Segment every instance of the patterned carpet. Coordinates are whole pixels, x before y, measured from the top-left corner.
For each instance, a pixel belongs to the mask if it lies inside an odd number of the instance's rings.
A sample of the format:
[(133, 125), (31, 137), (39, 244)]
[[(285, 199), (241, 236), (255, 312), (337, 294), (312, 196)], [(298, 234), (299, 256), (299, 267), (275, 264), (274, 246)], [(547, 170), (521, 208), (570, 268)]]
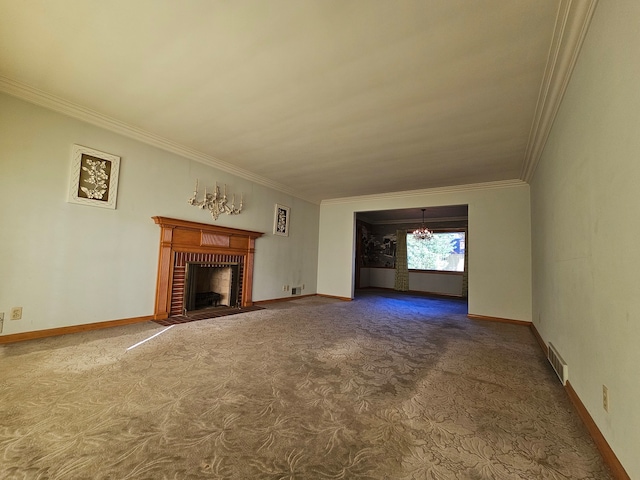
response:
[(164, 327), (152, 322), (110, 329), (0, 346), (0, 479), (93, 479), (440, 479), (611, 479), (593, 444), (527, 327), (467, 320), (464, 302), (385, 293), (359, 295), (352, 303), (312, 297), (270, 305), (264, 310)]
[(188, 313), (188, 315), (183, 315), (171, 316), (165, 319), (159, 320), (152, 320), (157, 324), (165, 326), (180, 324), (201, 320), (206, 320), (231, 315), (259, 310), (263, 309), (263, 307), (254, 305), (249, 307), (216, 307), (203, 309)]

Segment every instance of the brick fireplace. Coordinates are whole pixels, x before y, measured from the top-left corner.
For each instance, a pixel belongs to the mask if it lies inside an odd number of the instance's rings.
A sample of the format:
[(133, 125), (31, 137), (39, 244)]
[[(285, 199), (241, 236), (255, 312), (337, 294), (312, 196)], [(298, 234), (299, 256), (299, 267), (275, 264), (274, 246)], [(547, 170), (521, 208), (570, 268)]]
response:
[(230, 268), (235, 273), (237, 282), (235, 288), (233, 301), (237, 306), (246, 307), (253, 305), (252, 298), (253, 268), (255, 240), (264, 234), (258, 232), (243, 230), (156, 216), (152, 218), (161, 228), (157, 283), (154, 316), (156, 320), (166, 319), (170, 316), (182, 315), (189, 303), (185, 301), (185, 277), (188, 266), (193, 265), (215, 268)]

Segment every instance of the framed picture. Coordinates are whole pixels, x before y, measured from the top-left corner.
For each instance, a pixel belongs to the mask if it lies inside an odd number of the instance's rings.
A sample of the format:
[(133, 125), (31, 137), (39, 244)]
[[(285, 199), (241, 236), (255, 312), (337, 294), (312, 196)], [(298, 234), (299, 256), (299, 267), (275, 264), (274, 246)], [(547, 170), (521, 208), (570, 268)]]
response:
[(78, 145), (73, 145), (72, 152), (71, 180), (68, 198), (68, 202), (105, 208), (115, 209), (117, 194), (120, 157)]
[(290, 207), (284, 206), (285, 205), (275, 204), (274, 230), (273, 234), (283, 236), (289, 236), (290, 212)]

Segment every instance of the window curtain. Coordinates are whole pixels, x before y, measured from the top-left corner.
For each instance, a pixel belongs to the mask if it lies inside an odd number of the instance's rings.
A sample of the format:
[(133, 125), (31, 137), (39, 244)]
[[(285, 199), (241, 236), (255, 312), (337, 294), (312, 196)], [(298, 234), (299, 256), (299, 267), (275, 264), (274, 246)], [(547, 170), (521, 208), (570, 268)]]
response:
[(406, 230), (397, 230), (396, 235), (397, 239), (396, 250), (395, 273), (395, 284), (394, 289), (400, 291), (409, 291), (409, 278), (407, 256), (407, 234)]
[(464, 269), (462, 285), (462, 295), (464, 298), (468, 298), (468, 243), (469, 245), (468, 238), (468, 227), (465, 231), (465, 248), (464, 265)]

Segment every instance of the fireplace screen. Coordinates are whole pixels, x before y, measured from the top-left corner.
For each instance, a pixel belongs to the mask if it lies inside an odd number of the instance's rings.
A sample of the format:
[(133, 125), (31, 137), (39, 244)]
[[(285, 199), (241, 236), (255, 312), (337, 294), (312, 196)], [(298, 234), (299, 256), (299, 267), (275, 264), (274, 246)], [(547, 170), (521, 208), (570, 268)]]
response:
[(239, 264), (220, 263), (212, 264), (208, 263), (188, 262), (186, 266), (184, 296), (184, 313), (208, 308), (225, 307), (237, 307), (239, 303)]

